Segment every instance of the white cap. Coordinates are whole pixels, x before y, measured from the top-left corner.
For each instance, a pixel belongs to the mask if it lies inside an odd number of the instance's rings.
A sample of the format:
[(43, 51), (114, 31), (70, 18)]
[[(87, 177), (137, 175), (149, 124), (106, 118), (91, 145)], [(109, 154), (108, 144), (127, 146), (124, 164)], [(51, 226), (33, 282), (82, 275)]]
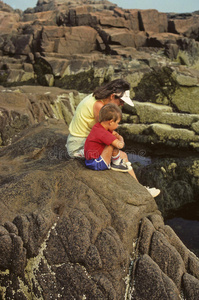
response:
[[(128, 90), (126, 90), (123, 95), (124, 96), (120, 97), (120, 99), (124, 101), (126, 103), (131, 106), (135, 106), (134, 105), (131, 99), (130, 98), (130, 91)], [(115, 94), (118, 96), (119, 97), (119, 94)]]

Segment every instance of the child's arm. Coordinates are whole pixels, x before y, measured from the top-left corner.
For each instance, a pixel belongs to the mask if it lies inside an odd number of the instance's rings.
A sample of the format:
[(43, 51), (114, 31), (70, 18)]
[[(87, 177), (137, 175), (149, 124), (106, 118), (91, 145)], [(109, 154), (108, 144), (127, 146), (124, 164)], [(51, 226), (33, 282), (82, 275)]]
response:
[(124, 141), (122, 137), (121, 136), (122, 140), (116, 139), (112, 142), (112, 144), (115, 148), (122, 149), (124, 146)]
[(120, 135), (115, 131), (112, 132), (112, 133), (119, 141), (123, 141), (124, 143), (124, 140), (122, 136)]

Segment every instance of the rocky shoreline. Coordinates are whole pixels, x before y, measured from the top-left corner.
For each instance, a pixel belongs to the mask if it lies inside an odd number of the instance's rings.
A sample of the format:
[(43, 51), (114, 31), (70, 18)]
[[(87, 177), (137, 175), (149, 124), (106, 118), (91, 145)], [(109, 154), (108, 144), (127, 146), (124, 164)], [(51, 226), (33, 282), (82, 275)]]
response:
[[(14, 10), (1, 1), (0, 6), (0, 161), (0, 299), (104, 299), (122, 300), (175, 299), (195, 300), (199, 298), (199, 260), (182, 242), (168, 225), (164, 224), (163, 216), (167, 211), (198, 200), (199, 190), (199, 50), (198, 38), (199, 26), (198, 12), (191, 14), (167, 14), (152, 10), (124, 10), (109, 1), (86, 1), (39, 0), (36, 7), (25, 11)], [(120, 77), (126, 78), (131, 83), (131, 96), (135, 105), (133, 109), (127, 106), (123, 107), (123, 119), (119, 129), (126, 141), (126, 149), (132, 152), (138, 147), (140, 156), (147, 151), (157, 157), (148, 165), (133, 164), (140, 184), (127, 174), (117, 174), (113, 171), (99, 173), (86, 169), (82, 161), (69, 159), (65, 146), (68, 133), (68, 126), (79, 102), (99, 84)], [(161, 194), (154, 200), (142, 185), (155, 186), (161, 189)]]

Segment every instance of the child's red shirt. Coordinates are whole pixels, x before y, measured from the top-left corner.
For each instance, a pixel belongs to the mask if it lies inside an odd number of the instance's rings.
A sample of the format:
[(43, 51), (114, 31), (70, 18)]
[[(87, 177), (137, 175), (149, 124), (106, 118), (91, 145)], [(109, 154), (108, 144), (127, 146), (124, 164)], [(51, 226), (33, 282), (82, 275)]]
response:
[(84, 153), (85, 157), (87, 160), (94, 159), (98, 158), (100, 156), (106, 145), (110, 145), (116, 138), (111, 132), (107, 130), (98, 122), (93, 127), (86, 140), (84, 148)]

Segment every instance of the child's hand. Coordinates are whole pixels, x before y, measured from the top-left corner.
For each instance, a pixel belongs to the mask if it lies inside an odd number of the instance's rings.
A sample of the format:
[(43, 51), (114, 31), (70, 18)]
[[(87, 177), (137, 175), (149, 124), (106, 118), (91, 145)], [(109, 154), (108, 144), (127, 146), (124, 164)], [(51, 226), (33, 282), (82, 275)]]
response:
[(120, 135), (115, 131), (112, 132), (112, 133), (118, 140), (123, 142), (124, 141), (122, 136)]
[(117, 139), (119, 136), (119, 134), (115, 131), (113, 131), (112, 133)]

